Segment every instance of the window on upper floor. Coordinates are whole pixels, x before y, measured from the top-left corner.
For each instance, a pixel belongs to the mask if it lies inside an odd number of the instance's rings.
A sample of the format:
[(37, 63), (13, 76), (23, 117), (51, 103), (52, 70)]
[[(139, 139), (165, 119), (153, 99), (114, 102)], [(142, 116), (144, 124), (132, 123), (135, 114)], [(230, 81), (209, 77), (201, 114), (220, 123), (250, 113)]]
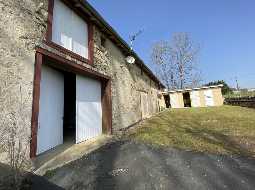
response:
[(83, 57), (88, 59), (88, 24), (72, 10), (59, 0), (54, 0), (53, 18), (52, 29), (52, 41), (57, 44)]

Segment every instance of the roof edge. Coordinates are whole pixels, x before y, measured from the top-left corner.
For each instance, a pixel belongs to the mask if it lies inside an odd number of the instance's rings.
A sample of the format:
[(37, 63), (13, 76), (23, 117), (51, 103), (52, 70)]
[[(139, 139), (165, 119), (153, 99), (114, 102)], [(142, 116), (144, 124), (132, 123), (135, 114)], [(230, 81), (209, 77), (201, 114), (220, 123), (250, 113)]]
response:
[[(165, 86), (148, 67), (139, 56), (138, 56), (136, 52), (132, 51), (132, 50), (125, 40), (119, 35), (113, 27), (108, 24), (104, 18), (100, 15), (96, 9), (95, 10), (91, 4), (85, 0), (75, 0), (73, 1), (77, 4), (79, 2), (85, 10), (90, 12), (86, 14), (89, 14), (90, 16), (95, 18), (95, 20), (91, 19), (94, 21), (98, 21), (94, 23), (97, 24), (99, 24), (99, 27), (101, 27), (103, 26), (112, 36), (116, 38), (116, 40), (120, 43), (122, 48), (128, 53), (128, 52), (132, 54), (136, 59), (136, 64), (140, 65), (141, 69), (143, 69), (149, 76), (151, 78), (156, 82), (158, 83), (158, 84), (161, 88), (165, 88)], [(100, 23), (97, 23), (98, 22)], [(101, 23), (101, 26), (100, 25)]]
[(221, 84), (219, 85), (204, 86), (200, 87), (192, 88), (181, 89), (173, 90), (171, 90), (163, 92), (164, 93), (176, 93), (176, 92), (180, 93), (184, 92), (188, 92), (196, 90), (210, 89), (217, 88), (221, 88), (225, 85)]

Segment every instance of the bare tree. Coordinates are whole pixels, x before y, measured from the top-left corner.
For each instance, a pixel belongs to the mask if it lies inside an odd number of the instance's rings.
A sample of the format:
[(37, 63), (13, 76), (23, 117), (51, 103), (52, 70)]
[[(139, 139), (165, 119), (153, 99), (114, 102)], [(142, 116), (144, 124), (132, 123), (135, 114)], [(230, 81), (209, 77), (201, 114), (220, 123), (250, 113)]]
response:
[(171, 77), (169, 77), (171, 74), (172, 70), (171, 68), (171, 64), (169, 64), (170, 58), (168, 53), (170, 49), (169, 45), (167, 41), (161, 41), (156, 43), (155, 43), (152, 50), (151, 58), (153, 63), (155, 63), (156, 71), (157, 74), (167, 87), (170, 88), (172, 84)]
[(201, 79), (201, 74), (196, 67), (196, 60), (198, 53), (199, 48), (195, 46), (191, 39), (187, 33), (175, 33), (171, 42), (163, 41), (158, 42), (153, 45), (151, 57), (153, 63), (154, 63), (158, 77), (164, 82), (168, 89), (185, 88), (185, 87), (196, 86), (200, 83)]

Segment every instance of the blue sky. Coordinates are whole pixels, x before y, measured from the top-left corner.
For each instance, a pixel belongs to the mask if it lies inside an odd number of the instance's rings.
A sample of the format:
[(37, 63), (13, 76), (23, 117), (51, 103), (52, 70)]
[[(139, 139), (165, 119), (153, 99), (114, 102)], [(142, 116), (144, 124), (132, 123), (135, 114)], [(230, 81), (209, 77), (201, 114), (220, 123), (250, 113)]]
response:
[(144, 33), (137, 38), (134, 49), (147, 65), (150, 65), (150, 51), (152, 44), (160, 40), (170, 40), (173, 33), (178, 32), (188, 32), (194, 41), (199, 44), (201, 48), (198, 63), (202, 71), (204, 82), (221, 79), (226, 80), (231, 86), (235, 85), (234, 78), (237, 77), (241, 87), (255, 87), (255, 0), (159, 0), (155, 1), (141, 0), (130, 0), (126, 1), (108, 0), (88, 0), (91, 4), (122, 37), (128, 42), (129, 35), (135, 33), (140, 29), (144, 29)]

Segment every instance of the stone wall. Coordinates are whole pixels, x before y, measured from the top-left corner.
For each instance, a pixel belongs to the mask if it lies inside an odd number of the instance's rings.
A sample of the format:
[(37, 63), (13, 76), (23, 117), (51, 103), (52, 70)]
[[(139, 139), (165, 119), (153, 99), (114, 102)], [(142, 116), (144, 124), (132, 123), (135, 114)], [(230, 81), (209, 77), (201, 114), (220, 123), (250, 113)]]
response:
[(255, 97), (241, 97), (239, 98), (226, 98), (224, 102), (224, 104), (228, 105), (239, 106), (253, 108), (255, 108)]
[(149, 107), (149, 111), (151, 115), (158, 111), (157, 98), (158, 91), (156, 83), (149, 78), (136, 64), (128, 65), (125, 60), (125, 57), (117, 46), (112, 43), (109, 39), (106, 38), (105, 47), (101, 47), (101, 37), (103, 34), (95, 27), (94, 37), (95, 47), (95, 51), (94, 66), (99, 70), (112, 77), (112, 95), (113, 127), (113, 131), (115, 131), (129, 126), (138, 121), (142, 119), (141, 117), (140, 92), (146, 92), (148, 97)]
[[(3, 129), (13, 127), (15, 127), (16, 131), (22, 138), (24, 143), (29, 143), (30, 137), (31, 120), (32, 100), (34, 70), (35, 48), (36, 45), (40, 44), (44, 36), (46, 30), (47, 12), (47, 0), (0, 0), (0, 122), (1, 120), (0, 129), (0, 135), (3, 135)], [(12, 118), (17, 118), (14, 123)]]

